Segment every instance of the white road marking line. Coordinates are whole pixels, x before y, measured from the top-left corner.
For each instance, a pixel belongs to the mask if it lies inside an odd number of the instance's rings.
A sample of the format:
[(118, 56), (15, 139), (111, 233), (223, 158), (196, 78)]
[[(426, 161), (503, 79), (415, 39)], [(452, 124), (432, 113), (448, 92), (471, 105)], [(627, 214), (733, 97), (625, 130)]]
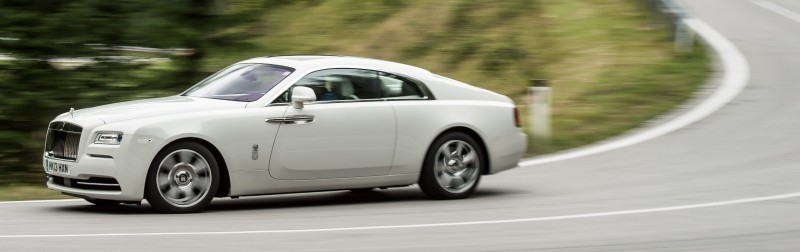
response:
[(793, 20), (797, 22), (800, 22), (800, 14), (783, 7), (771, 2), (767, 1), (752, 1), (752, 3), (778, 14)]
[(53, 200), (32, 200), (12, 201), (0, 201), (0, 204), (9, 204), (28, 203), (43, 203), (62, 202), (81, 201), (81, 199), (55, 199)]
[(683, 22), (699, 35), (716, 50), (723, 63), (725, 71), (721, 84), (710, 96), (688, 112), (674, 119), (663, 124), (636, 134), (614, 141), (600, 144), (555, 155), (523, 160), (518, 164), (521, 166), (530, 166), (587, 156), (633, 145), (655, 138), (685, 127), (706, 117), (716, 111), (735, 98), (744, 88), (747, 84), (749, 79), (749, 67), (745, 58), (735, 45), (718, 32), (699, 19), (693, 18), (686, 18)]
[(532, 222), (588, 218), (614, 216), (635, 214), (683, 210), (740, 204), (774, 200), (800, 197), (800, 192), (790, 193), (770, 196), (706, 203), (654, 208), (620, 211), (583, 214), (557, 216), (496, 220), (421, 224), (399, 225), (369, 226), (334, 228), (296, 229), (274, 230), (228, 231), (190, 232), (170, 232), (148, 233), (98, 233), (76, 234), (49, 234), (7, 235), (0, 235), (0, 239), (21, 238), (65, 238), (88, 237), (109, 237), (132, 236), (201, 235), (230, 235), (253, 234), (292, 233), (303, 233), (324, 232), (347, 231), (370, 230), (393, 229), (421, 228), (476, 225), (514, 223)]

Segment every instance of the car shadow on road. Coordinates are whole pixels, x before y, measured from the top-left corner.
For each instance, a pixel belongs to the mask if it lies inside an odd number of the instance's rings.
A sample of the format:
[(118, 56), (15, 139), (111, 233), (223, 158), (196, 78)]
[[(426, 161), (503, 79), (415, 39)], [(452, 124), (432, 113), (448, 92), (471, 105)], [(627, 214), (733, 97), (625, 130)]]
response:
[[(367, 204), (371, 205), (392, 204), (410, 202), (430, 201), (432, 205), (438, 202), (447, 202), (431, 200), (415, 187), (395, 188), (385, 190), (376, 190), (365, 192), (337, 191), (305, 193), (244, 197), (237, 199), (217, 198), (202, 212), (225, 212), (255, 210), (305, 208), (322, 208), (341, 205)], [(123, 205), (110, 207), (96, 206), (89, 203), (77, 203), (73, 205), (57, 207), (57, 211), (105, 214), (122, 214), (126, 215), (139, 214), (158, 214), (143, 201), (143, 205)], [(468, 201), (488, 197), (500, 197), (507, 195), (520, 193), (512, 190), (487, 188), (476, 191), (472, 197), (457, 201)]]
[[(307, 193), (267, 196), (249, 197), (232, 200), (225, 200), (212, 203), (206, 210), (208, 212), (246, 210), (257, 209), (275, 209), (298, 208), (312, 207), (317, 208), (330, 206), (345, 205), (365, 204), (374, 205), (426, 201), (437, 202), (430, 199), (416, 188), (398, 188), (400, 189), (378, 190), (366, 192), (359, 192), (341, 191), (329, 192)], [(506, 194), (505, 191), (485, 189), (477, 191), (471, 198), (463, 199), (467, 201), (480, 198)]]

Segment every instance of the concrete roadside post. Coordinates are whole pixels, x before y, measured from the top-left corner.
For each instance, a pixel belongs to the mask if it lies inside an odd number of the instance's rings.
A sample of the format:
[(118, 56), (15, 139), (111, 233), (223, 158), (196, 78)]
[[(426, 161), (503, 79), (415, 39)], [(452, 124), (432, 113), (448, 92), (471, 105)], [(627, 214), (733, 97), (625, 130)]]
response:
[(551, 104), (552, 102), (550, 85), (548, 80), (540, 79), (531, 79), (528, 87), (530, 100), (529, 102), (530, 106), (530, 117), (529, 117), (531, 128), (531, 133), (535, 138), (540, 140), (549, 141), (551, 136)]
[(673, 0), (649, 0), (652, 2), (659, 2), (652, 4), (654, 9), (661, 13), (671, 20), (672, 24), (675, 47), (675, 51), (681, 54), (687, 54), (692, 52), (694, 46), (695, 36), (694, 32), (688, 26), (685, 22), (687, 15), (686, 11), (682, 8)]
[(695, 36), (694, 32), (688, 26), (685, 22), (684, 13), (680, 10), (676, 9), (674, 12), (676, 17), (674, 21), (675, 23), (675, 49), (677, 53), (683, 54), (687, 54), (692, 52), (694, 46)]

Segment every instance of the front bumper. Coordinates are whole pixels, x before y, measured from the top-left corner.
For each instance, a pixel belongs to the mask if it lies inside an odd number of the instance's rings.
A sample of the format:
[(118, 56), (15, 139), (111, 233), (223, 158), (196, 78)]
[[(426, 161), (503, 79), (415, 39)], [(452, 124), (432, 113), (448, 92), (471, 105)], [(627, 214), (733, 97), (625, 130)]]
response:
[[(47, 185), (49, 189), (59, 191), (65, 194), (82, 198), (112, 200), (130, 202), (138, 202), (144, 198), (144, 187), (149, 166), (155, 151), (155, 147), (148, 144), (131, 143), (135, 135), (129, 135), (129, 139), (125, 140), (119, 145), (110, 145), (90, 144), (81, 150), (81, 154), (75, 161), (56, 159), (45, 156), (43, 158), (43, 165), (48, 176)], [(70, 173), (47, 172), (47, 165), (50, 161), (68, 165)]]
[(134, 174), (127, 174), (123, 171), (129, 168), (116, 166), (114, 160), (109, 158), (97, 158), (85, 157), (80, 159), (80, 162), (68, 162), (61, 160), (45, 157), (46, 162), (53, 162), (68, 163), (70, 172), (68, 176), (67, 174), (48, 173), (48, 178), (47, 185), (49, 189), (56, 190), (68, 195), (84, 198), (113, 200), (124, 201), (140, 201), (143, 197), (143, 190), (144, 180), (144, 176), (138, 176)]

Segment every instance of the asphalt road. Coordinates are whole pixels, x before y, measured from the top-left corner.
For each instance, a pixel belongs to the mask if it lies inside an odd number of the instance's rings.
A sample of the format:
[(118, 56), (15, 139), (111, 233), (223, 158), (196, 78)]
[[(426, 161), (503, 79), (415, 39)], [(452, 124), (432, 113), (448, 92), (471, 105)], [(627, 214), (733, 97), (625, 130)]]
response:
[(216, 200), (204, 214), (166, 215), (153, 213), (148, 207), (99, 208), (82, 201), (55, 201), (0, 204), (0, 251), (140, 251), (144, 250), (243, 251), (331, 250), (336, 251), (549, 251), (688, 251), (800, 251), (800, 133), (800, 72), (800, 2), (793, 0), (748, 1), (744, 0), (686, 0), (686, 5), (694, 14), (724, 35), (740, 49), (750, 66), (750, 77), (745, 89), (728, 104), (704, 119), (665, 135), (626, 147), (587, 156), (527, 166), (485, 178), (474, 198), (454, 201), (430, 201), (415, 186), (363, 194), (332, 192)]

